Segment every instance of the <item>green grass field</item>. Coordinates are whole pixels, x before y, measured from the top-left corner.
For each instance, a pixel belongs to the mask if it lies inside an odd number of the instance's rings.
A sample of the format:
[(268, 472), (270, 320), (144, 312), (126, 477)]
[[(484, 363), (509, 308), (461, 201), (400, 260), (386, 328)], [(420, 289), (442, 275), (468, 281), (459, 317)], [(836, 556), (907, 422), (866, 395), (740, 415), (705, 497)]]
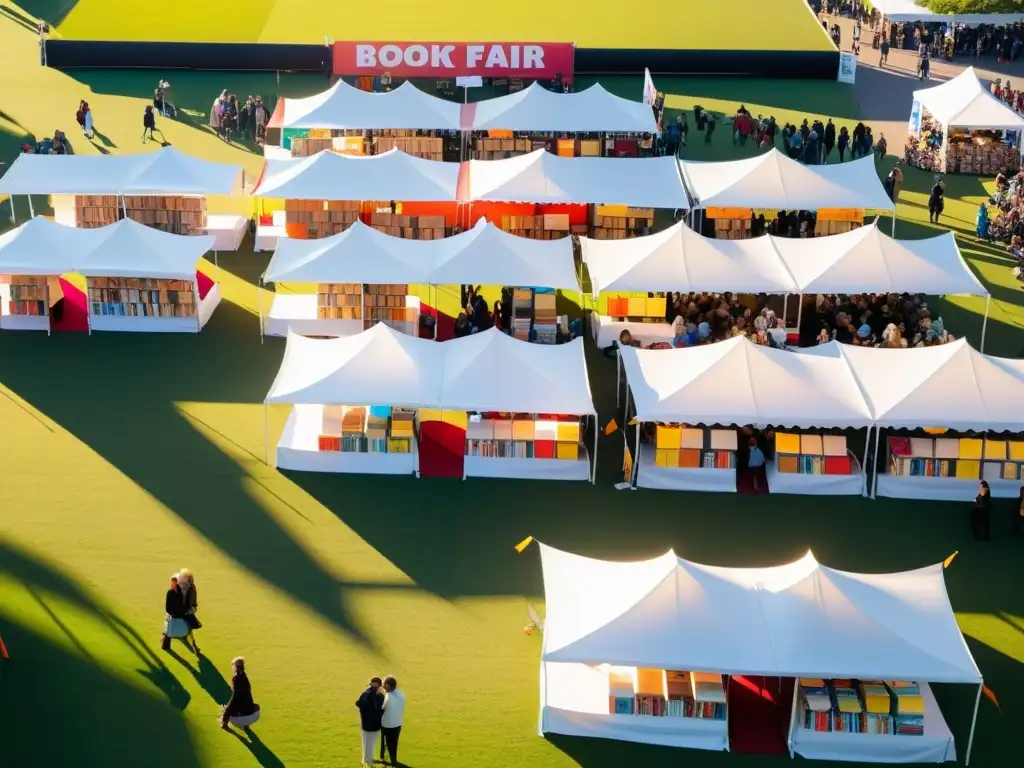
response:
[[(410, 698), (402, 761), (413, 767), (610, 768), (681, 760), (695, 768), (782, 767), (788, 760), (649, 748), (614, 742), (536, 736), (539, 636), (525, 636), (527, 598), (543, 606), (537, 549), (517, 555), (512, 546), (528, 534), (573, 552), (623, 558), (675, 551), (698, 561), (731, 565), (773, 564), (794, 559), (810, 548), (829, 566), (864, 571), (913, 568), (961, 552), (947, 574), (950, 597), (970, 647), (1000, 706), (982, 699), (972, 767), (1005, 768), (1019, 749), (1013, 724), (1024, 718), (1024, 599), (1020, 587), (1021, 542), (1008, 537), (1008, 506), (998, 506), (993, 543), (972, 543), (963, 505), (835, 498), (722, 496), (612, 491), (621, 458), (621, 434), (601, 438), (598, 486), (494, 481), (441, 482), (281, 473), (265, 467), (262, 401), (284, 353), (282, 340), (259, 341), (255, 310), (266, 254), (221, 254), (219, 273), (226, 299), (201, 336), (0, 334), (0, 631), (11, 655), (0, 663), (0, 763), (13, 766), (332, 766), (357, 764), (358, 728), (352, 702), (369, 674), (396, 673)], [(33, 33), (0, 17), (0, 49), (17, 64), (0, 68), (0, 161), (12, 162), (19, 141), (64, 127), (81, 153), (142, 151), (139, 122), (155, 81), (153, 73), (79, 72), (72, 76), (38, 67)], [(731, 113), (739, 103), (786, 121), (817, 111), (849, 124), (858, 108), (842, 85), (686, 78), (658, 82), (673, 109), (702, 105)], [(174, 98), (189, 119), (161, 124), (170, 142), (187, 152), (260, 170), (261, 160), (244, 147), (224, 145), (202, 126), (209, 103), (218, 91), (297, 96), (323, 89), (322, 79), (221, 73), (174, 73)], [(994, 293), (988, 351), (1015, 356), (1022, 345), (1022, 297), (1004, 254), (963, 236), (964, 255)], [(198, 574), (203, 656), (162, 654), (157, 647), (166, 577), (184, 565)], [(251, 742), (218, 731), (214, 718), (226, 696), (230, 658), (244, 654), (264, 716)], [(898, 214), (901, 237), (927, 236), (927, 175), (908, 171)], [(950, 178), (946, 220), (964, 234), (986, 189), (976, 178)], [(963, 757), (974, 693), (948, 685), (937, 691)], [(614, 363), (590, 351), (588, 363), (602, 424), (614, 415)], [(954, 298), (940, 303), (948, 329), (978, 342), (981, 302)], [(91, 146), (70, 130), (80, 98), (91, 101), (104, 139)], [(718, 160), (740, 155), (723, 134), (709, 148), (697, 141), (687, 156)], [(637, 78), (601, 81), (636, 98), (642, 85)], [(276, 439), (286, 412), (271, 411), (271, 440)], [(0, 222), (9, 226), (10, 203), (0, 201)]]
[(701, 0), (685, 0), (665, 8), (656, 19), (645, 13), (630, 13), (611, 0), (565, 0), (553, 12), (543, 3), (518, 4), (513, 10), (483, 9), (446, 13), (417, 0), (393, 0), (381, 14), (339, 3), (322, 4), (313, 12), (304, 0), (222, 0), (214, 4), (200, 0), (178, 0), (172, 13), (156, 22), (129, 0), (78, 0), (57, 30), (68, 39), (302, 43), (320, 43), (325, 39), (373, 41), (548, 42), (573, 42), (583, 48), (667, 48), (781, 50), (831, 50), (831, 43), (802, 0), (780, 0), (769, 9), (756, 0), (734, 0), (727, 14)]

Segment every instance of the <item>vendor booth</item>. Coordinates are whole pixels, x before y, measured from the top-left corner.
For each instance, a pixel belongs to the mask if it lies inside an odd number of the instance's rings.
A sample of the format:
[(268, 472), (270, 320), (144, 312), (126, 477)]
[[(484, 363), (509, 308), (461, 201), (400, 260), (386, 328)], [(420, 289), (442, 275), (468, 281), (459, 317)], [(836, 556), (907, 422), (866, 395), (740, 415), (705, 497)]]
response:
[[(780, 211), (816, 211), (819, 225), (816, 234), (838, 234), (849, 230), (852, 225), (862, 225), (865, 211), (883, 211), (892, 213), (895, 228), (895, 205), (889, 198), (877, 173), (873, 156), (844, 163), (824, 165), (805, 165), (773, 148), (769, 152), (741, 160), (717, 162), (680, 161), (679, 165), (693, 209), (703, 209), (702, 217), (715, 220), (715, 236), (725, 239), (743, 239), (751, 236), (751, 217), (761, 211), (769, 221)], [(827, 220), (844, 226), (825, 226)]]
[[(899, 573), (857, 575), (820, 565), (810, 553), (792, 564), (763, 568), (733, 568), (699, 565), (671, 553), (643, 562), (611, 562), (575, 555), (540, 544), (546, 605), (540, 675), (540, 732), (711, 750), (786, 751), (806, 758), (891, 763), (956, 761), (955, 742), (927, 683), (963, 683), (977, 686), (975, 718), (983, 680), (961, 634), (946, 593), (942, 564)], [(773, 692), (790, 693), (751, 705), (749, 692), (771, 679)], [(964, 761), (969, 762), (974, 732), (973, 720)], [(813, 727), (815, 721), (844, 723), (834, 728)]]
[(1021, 135), (1024, 130), (1024, 118), (1013, 109), (994, 97), (971, 67), (952, 79), (937, 86), (914, 91), (905, 159), (909, 165), (933, 172), (993, 176), (1005, 169), (1015, 172), (1021, 167)]
[[(861, 461), (848, 450), (845, 437), (825, 430), (871, 428), (871, 412), (856, 380), (842, 361), (818, 358), (757, 345), (742, 336), (710, 345), (668, 350), (647, 350), (624, 346), (620, 351), (627, 382), (627, 416), (630, 394), (636, 407), (636, 452), (632, 481), (634, 486), (668, 490), (736, 491), (740, 447), (737, 426), (776, 427), (776, 444), (768, 447), (765, 471), (770, 492), (851, 496), (867, 493)], [(652, 438), (645, 443), (641, 438), (647, 423), (654, 427), (645, 431)], [(798, 431), (780, 432), (788, 427)]]
[(0, 330), (34, 330), (51, 332), (51, 309), (62, 297), (59, 281), (60, 276), (74, 271), (74, 261), (82, 244), (79, 231), (55, 223), (42, 217), (35, 217), (15, 229), (0, 235)]
[[(1024, 361), (983, 355), (961, 340), (934, 347), (892, 350), (831, 343), (803, 350), (799, 356), (828, 357), (845, 361), (871, 408), (874, 424), (889, 431), (887, 439), (876, 442), (874, 493), (895, 498), (969, 501), (977, 495), (979, 480), (988, 480), (993, 497), (1018, 498), (1024, 477), (1022, 473), (1024, 420), (1017, 405), (1024, 396)], [(885, 465), (878, 461), (880, 452)]]
[[(151, 153), (135, 155), (109, 155), (97, 156), (21, 154), (0, 181), (0, 194), (23, 195), (52, 195), (55, 220), (60, 223), (83, 228), (101, 227), (127, 218), (163, 231), (183, 235), (210, 235), (214, 237), (214, 250), (237, 250), (245, 233), (248, 217), (233, 213), (209, 213), (207, 206), (207, 196), (241, 196), (245, 174), (241, 167), (198, 159), (169, 146)], [(229, 201), (227, 208), (238, 207)]]

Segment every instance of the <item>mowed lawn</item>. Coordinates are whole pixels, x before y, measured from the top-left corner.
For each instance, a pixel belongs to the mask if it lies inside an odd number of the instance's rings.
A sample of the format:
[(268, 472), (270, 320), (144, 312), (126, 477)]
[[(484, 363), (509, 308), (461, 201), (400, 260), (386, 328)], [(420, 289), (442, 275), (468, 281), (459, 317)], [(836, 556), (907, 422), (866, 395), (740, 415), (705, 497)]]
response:
[(304, 0), (273, 0), (206, 2), (199, 0), (178, 0), (168, 20), (141, 11), (128, 0), (79, 0), (57, 29), (67, 39), (297, 43), (322, 43), (325, 36), (333, 40), (421, 42), (571, 42), (582, 48), (809, 50), (830, 50), (831, 43), (802, 0), (780, 0), (769, 9), (758, 0), (734, 0), (728, 10), (701, 0), (685, 0), (645, 13), (630, 13), (611, 0), (566, 0), (553, 12), (542, 2), (529, 2), (506, 8), (485, 8), (449, 14), (417, 0), (396, 0), (388, 4), (386, 13), (356, 11), (347, 3), (325, 3), (312, 10)]
[[(352, 702), (369, 675), (394, 672), (410, 698), (402, 761), (416, 768), (619, 766), (681, 760), (698, 768), (787, 766), (786, 759), (684, 752), (578, 739), (537, 737), (539, 635), (525, 635), (528, 600), (544, 611), (537, 549), (516, 554), (512, 546), (528, 534), (573, 552), (612, 557), (650, 556), (670, 548), (699, 562), (746, 565), (786, 562), (811, 549), (826, 564), (850, 570), (900, 570), (935, 562), (959, 550), (947, 576), (951, 601), (998, 706), (983, 698), (972, 766), (1003, 768), (1017, 749), (1013, 725), (1024, 717), (1024, 603), (1019, 586), (1022, 545), (1008, 535), (1008, 506), (998, 506), (993, 543), (970, 542), (966, 508), (955, 504), (613, 491), (621, 460), (621, 433), (601, 438), (598, 486), (491, 481), (444, 482), (279, 473), (265, 466), (263, 398), (279, 366), (284, 343), (258, 339), (256, 283), (267, 254), (222, 254), (218, 272), (227, 298), (201, 336), (0, 334), (0, 630), (11, 656), (0, 663), (0, 739), (6, 764), (108, 766), (338, 766), (358, 762), (358, 727)], [(83, 153), (142, 151), (137, 125), (156, 73), (59, 73), (38, 68), (32, 36), (0, 22), (0, 44), (17, 53), (19, 66), (0, 73), (0, 160), (11, 163), (19, 139), (64, 127)], [(658, 85), (669, 93), (669, 107), (768, 110), (784, 121), (815, 110), (849, 122), (857, 112), (840, 86), (682, 79)], [(183, 123), (162, 122), (170, 143), (194, 154), (259, 169), (261, 160), (244, 147), (226, 146), (202, 127), (207, 103), (222, 89), (303, 96), (326, 85), (312, 79), (213, 73), (171, 73), (176, 101), (191, 112)], [(964, 254), (994, 292), (989, 351), (1014, 356), (1022, 345), (1020, 293), (1004, 254), (961, 237)], [(157, 647), (166, 578), (184, 565), (197, 573), (203, 656), (167, 656)], [(250, 743), (217, 730), (215, 718), (226, 696), (230, 658), (244, 654), (264, 717)], [(909, 172), (898, 218), (902, 236), (927, 236), (927, 175)], [(966, 232), (985, 189), (976, 179), (949, 179), (948, 222)], [(974, 691), (945, 685), (937, 691), (963, 757)], [(615, 415), (614, 364), (591, 351), (588, 363), (602, 424)], [(949, 298), (940, 305), (950, 331), (978, 340), (980, 303)], [(107, 142), (85, 143), (70, 130), (78, 98), (90, 99)], [(695, 159), (739, 157), (722, 131), (710, 148), (692, 147)], [(636, 96), (642, 85), (635, 79), (601, 82)], [(287, 411), (270, 411), (270, 438), (276, 441)]]

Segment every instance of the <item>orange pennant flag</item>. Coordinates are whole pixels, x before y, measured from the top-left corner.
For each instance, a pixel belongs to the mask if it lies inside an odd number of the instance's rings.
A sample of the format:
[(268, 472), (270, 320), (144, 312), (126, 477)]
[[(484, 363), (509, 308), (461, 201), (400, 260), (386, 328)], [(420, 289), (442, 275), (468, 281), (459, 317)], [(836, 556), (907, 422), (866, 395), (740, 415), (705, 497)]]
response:
[(3, 641), (1, 636), (0, 638), (0, 658), (4, 659), (8, 659), (9, 655), (6, 647)]
[(607, 436), (612, 434), (617, 431), (619, 428), (615, 419), (611, 419), (604, 429), (604, 435)]
[(995, 706), (1001, 713), (1001, 708), (997, 699), (993, 691), (987, 686), (984, 684), (982, 689), (984, 694)]
[(943, 567), (948, 568), (958, 554), (958, 551), (955, 551), (943, 561)]
[(532, 536), (529, 536), (515, 546), (515, 550), (519, 553), (523, 552), (534, 540)]

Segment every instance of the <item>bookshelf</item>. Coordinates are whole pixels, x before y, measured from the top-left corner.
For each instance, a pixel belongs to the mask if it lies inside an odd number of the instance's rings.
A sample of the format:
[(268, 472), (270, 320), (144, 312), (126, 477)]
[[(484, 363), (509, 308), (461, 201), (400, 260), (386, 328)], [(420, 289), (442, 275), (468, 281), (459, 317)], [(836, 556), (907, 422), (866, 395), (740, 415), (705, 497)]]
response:
[(592, 207), (591, 224), (591, 238), (602, 240), (617, 240), (640, 236), (646, 226), (648, 232), (653, 230), (655, 209), (637, 208), (618, 205), (601, 205)]
[(185, 280), (150, 279), (107, 277), (91, 277), (86, 279), (90, 315), (101, 316), (148, 318), (173, 317), (195, 317), (197, 310), (197, 305), (194, 282)]
[(534, 292), (531, 288), (519, 288), (513, 289), (512, 333), (513, 337), (522, 341), (529, 341), (532, 324)]
[(396, 148), (406, 154), (424, 159), (438, 161), (444, 160), (444, 139), (439, 137), (407, 136), (377, 136), (373, 140), (375, 154), (381, 154)]
[(525, 238), (545, 240), (555, 240), (564, 238), (572, 234), (587, 235), (588, 229), (586, 224), (570, 224), (569, 214), (543, 214), (526, 216), (516, 215), (506, 215), (501, 217), (500, 228), (506, 232)]
[(609, 714), (654, 717), (665, 717), (725, 721), (727, 708), (723, 678), (721, 674), (634, 667), (611, 667), (608, 674)]
[(528, 154), (538, 149), (543, 149), (547, 147), (547, 141), (534, 141), (528, 138), (515, 138), (511, 137), (476, 137), (473, 142), (473, 158), (481, 160), (498, 160)]
[(50, 330), (50, 306), (49, 279), (44, 276), (16, 275), (0, 275), (0, 327), (13, 330)]
[(466, 476), (503, 477), (527, 479), (536, 478), (590, 480), (589, 456), (582, 444), (582, 427), (578, 416), (538, 414), (483, 414), (470, 417), (466, 431), (465, 462)]
[(664, 323), (666, 312), (666, 299), (662, 297), (641, 297), (615, 296), (607, 298), (607, 316), (614, 321), (640, 323)]
[(363, 284), (363, 315), (364, 329), (368, 329), (380, 322), (399, 332), (414, 336), (418, 335), (419, 311), (417, 307), (409, 305), (409, 286), (405, 284)]
[(361, 284), (341, 283), (324, 283), (318, 284), (317, 293), (317, 319), (338, 320), (362, 320), (363, 293)]
[(734, 429), (721, 429), (675, 424), (656, 424), (653, 443), (642, 445), (639, 453), (637, 483), (640, 487), (670, 490), (736, 491), (736, 452), (738, 445), (737, 434)]
[(391, 236), (407, 239), (432, 240), (444, 239), (452, 230), (447, 226), (445, 216), (441, 215), (413, 215), (401, 214), (401, 204), (397, 204), (393, 213), (389, 203), (384, 210), (378, 210), (372, 214), (370, 223), (372, 227)]
[(74, 225), (81, 228), (96, 228), (115, 223), (124, 217), (160, 230), (181, 235), (203, 235), (207, 227), (207, 210), (205, 197), (191, 196), (124, 196), (122, 202), (115, 195), (74, 195)]
[(341, 233), (353, 225), (359, 218), (361, 204), (357, 201), (335, 201), (288, 199), (285, 202), (285, 230), (288, 237), (296, 239), (318, 239)]
[(318, 437), (318, 450), (349, 453), (385, 453), (408, 454), (412, 452), (413, 430), (415, 411), (403, 409), (393, 409), (387, 406), (349, 406), (323, 405), (321, 432)]
[(860, 464), (849, 450), (846, 435), (828, 434), (816, 431), (800, 432), (776, 432), (774, 440), (774, 458), (766, 463), (766, 474), (770, 490), (774, 493), (783, 493), (821, 495), (856, 495), (866, 493), (863, 473)]

